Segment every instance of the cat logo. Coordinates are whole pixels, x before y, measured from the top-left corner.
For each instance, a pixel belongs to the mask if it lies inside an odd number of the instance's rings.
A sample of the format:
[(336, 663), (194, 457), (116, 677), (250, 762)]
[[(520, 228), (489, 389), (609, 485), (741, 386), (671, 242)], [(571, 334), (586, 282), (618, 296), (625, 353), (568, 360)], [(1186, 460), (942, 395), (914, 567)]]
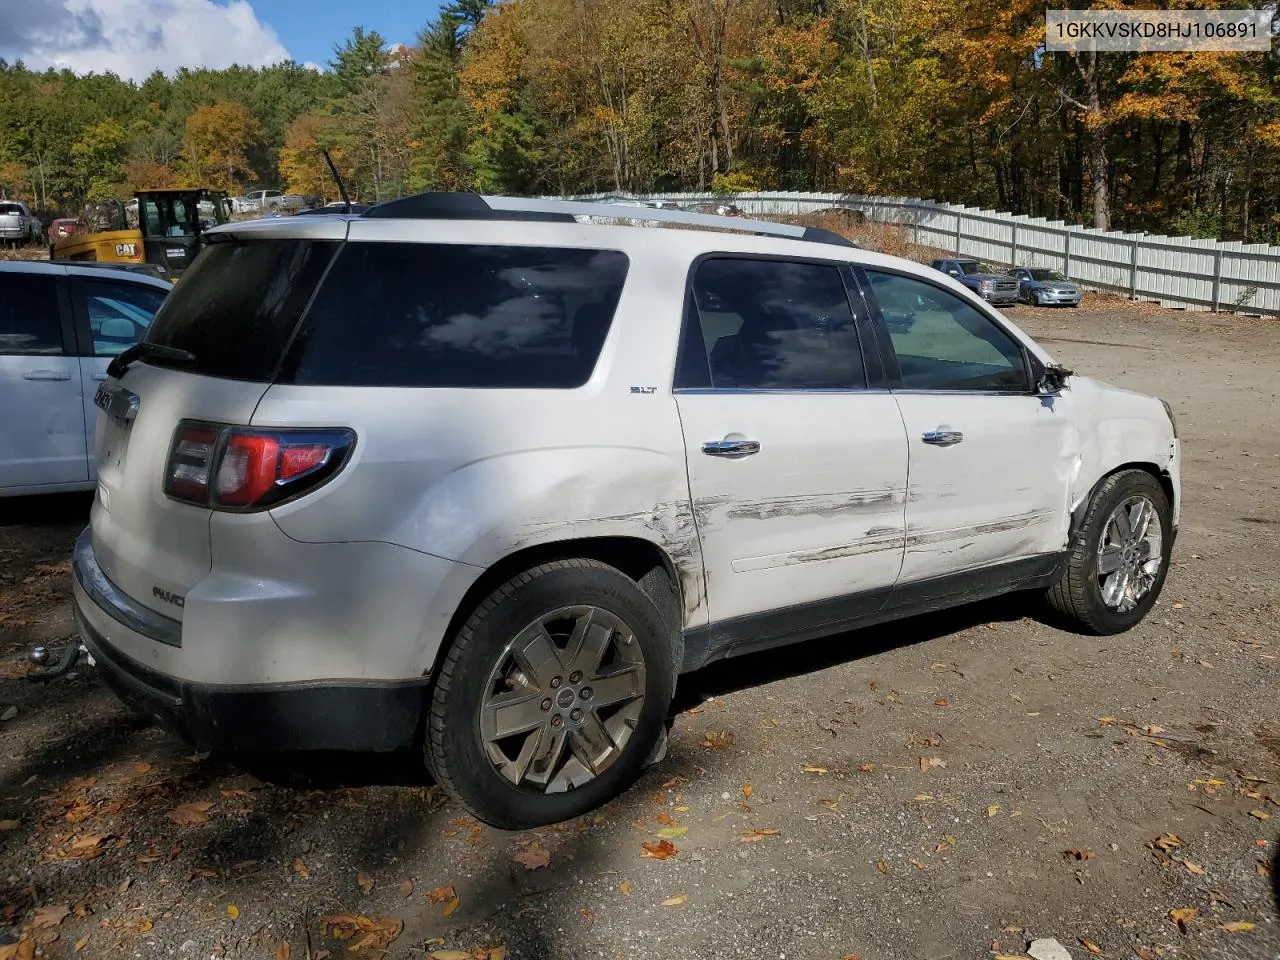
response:
[(135, 258), (138, 256), (137, 249), (137, 244), (133, 242), (127, 242), (125, 243), (117, 243), (115, 246), (115, 252), (117, 257), (128, 258)]

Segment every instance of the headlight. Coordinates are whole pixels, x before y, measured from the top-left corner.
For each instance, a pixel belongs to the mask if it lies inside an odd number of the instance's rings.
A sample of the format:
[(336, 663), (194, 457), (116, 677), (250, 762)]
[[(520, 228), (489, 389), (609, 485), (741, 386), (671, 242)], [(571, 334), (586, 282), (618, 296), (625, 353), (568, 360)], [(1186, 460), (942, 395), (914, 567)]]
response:
[(993, 281), (987, 280), (982, 280), (980, 284), (981, 289), (987, 290), (992, 289), (994, 285)]
[(1174, 438), (1178, 438), (1178, 428), (1176, 418), (1173, 410), (1170, 404), (1166, 401), (1162, 399), (1160, 401), (1164, 408), (1168, 416), (1173, 429)]

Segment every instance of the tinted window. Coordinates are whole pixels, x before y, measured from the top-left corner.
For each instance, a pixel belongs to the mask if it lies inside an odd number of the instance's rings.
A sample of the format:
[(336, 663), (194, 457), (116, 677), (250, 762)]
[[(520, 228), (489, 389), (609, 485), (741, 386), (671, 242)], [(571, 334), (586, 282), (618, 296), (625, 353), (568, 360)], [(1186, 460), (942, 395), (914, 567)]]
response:
[(297, 337), (282, 378), (301, 384), (511, 388), (571, 388), (583, 385), (591, 375), (611, 323), (627, 271), (627, 256), (615, 251), (476, 245), (347, 243), (339, 255)]
[(848, 389), (866, 386), (857, 333), (838, 266), (784, 261), (722, 258), (704, 260), (697, 266), (691, 287), (685, 338), (676, 386), (751, 389)]
[(142, 338), (165, 299), (165, 290), (139, 284), (99, 281), (81, 281), (80, 292), (92, 335), (95, 356), (114, 356)]
[[(302, 312), (333, 255), (337, 243), (305, 240), (263, 240), (213, 243), (202, 251), (180, 282), (174, 286), (151, 325), (148, 340), (192, 352), (197, 360), (183, 367), (205, 375), (262, 382), (271, 379)], [(351, 315), (363, 319), (362, 311)]]
[(23, 210), (21, 206), (15, 203), (0, 203), (0, 215), (23, 215)]
[(922, 281), (902, 276), (867, 271), (896, 355), (904, 388), (947, 390), (1028, 390), (1028, 376), (1020, 346), (1003, 330), (963, 299)]
[(0, 354), (62, 354), (63, 346), (55, 277), (41, 276), (10, 273), (0, 273)]

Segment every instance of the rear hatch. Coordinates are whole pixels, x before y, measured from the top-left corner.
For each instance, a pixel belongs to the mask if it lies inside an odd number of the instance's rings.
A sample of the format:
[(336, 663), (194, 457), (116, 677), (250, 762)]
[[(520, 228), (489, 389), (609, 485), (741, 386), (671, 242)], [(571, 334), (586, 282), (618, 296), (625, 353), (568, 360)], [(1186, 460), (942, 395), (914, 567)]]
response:
[(140, 352), (122, 372), (118, 362), (99, 392), (95, 450), (99, 485), (92, 521), (94, 554), (106, 577), (134, 600), (166, 616), (181, 620), (183, 597), (211, 569), (210, 509), (169, 498), (163, 489), (175, 432), (182, 420), (247, 426), (273, 376), (298, 321), (346, 231), (345, 222), (312, 223), (297, 236), (247, 239), (231, 234), (217, 235), (181, 282), (176, 285), (152, 323)]

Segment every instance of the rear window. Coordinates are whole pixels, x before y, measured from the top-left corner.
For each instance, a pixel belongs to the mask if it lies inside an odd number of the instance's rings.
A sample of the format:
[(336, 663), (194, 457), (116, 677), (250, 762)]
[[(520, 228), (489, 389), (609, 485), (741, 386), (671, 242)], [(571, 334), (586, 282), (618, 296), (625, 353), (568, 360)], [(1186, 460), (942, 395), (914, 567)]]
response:
[[(337, 242), (301, 240), (231, 241), (212, 242), (175, 286), (151, 324), (146, 340), (194, 353), (195, 361), (181, 368), (209, 376), (263, 382), (271, 379), (302, 313), (338, 246)], [(148, 358), (149, 363), (164, 362)]]
[(13, 203), (0, 203), (0, 215), (22, 215), (23, 211), (20, 205)]
[(618, 251), (514, 246), (348, 242), (340, 252), (294, 342), (279, 379), (299, 384), (487, 388), (574, 388), (589, 380), (610, 326), (629, 266), (626, 255)]

